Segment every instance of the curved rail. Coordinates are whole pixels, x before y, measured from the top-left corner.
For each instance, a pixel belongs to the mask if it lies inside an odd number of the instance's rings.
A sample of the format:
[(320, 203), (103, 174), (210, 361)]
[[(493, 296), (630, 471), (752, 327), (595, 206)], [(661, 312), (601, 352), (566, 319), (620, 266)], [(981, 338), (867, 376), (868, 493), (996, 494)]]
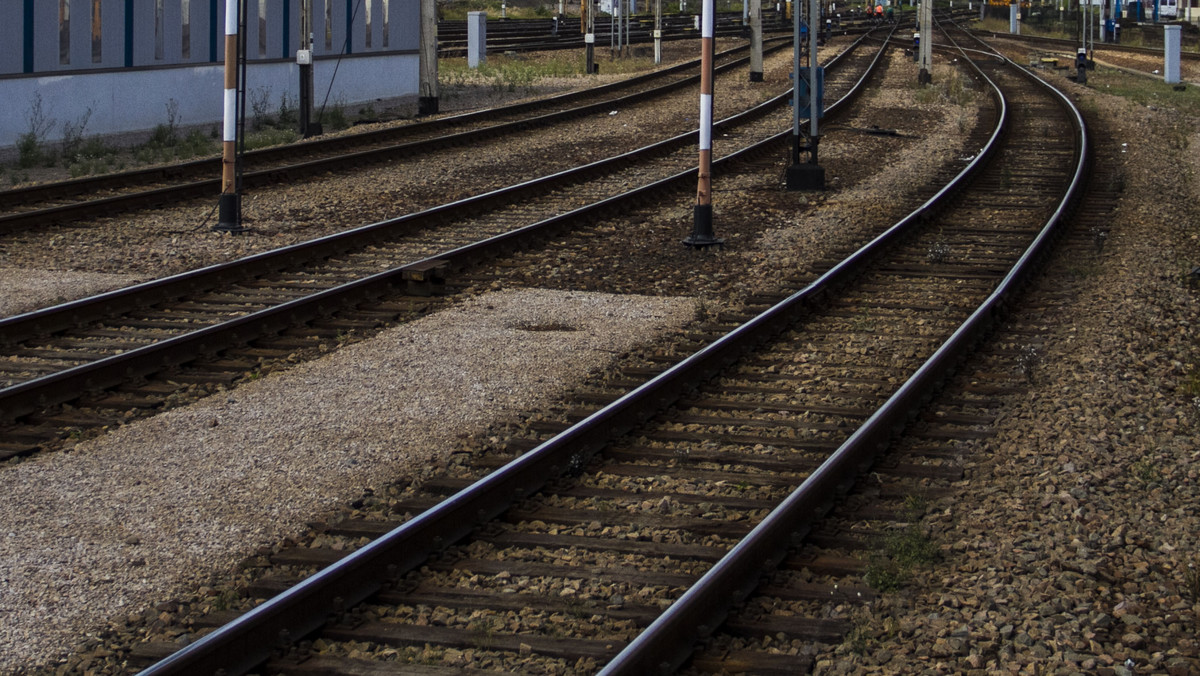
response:
[[(749, 346), (740, 337), (702, 351), (497, 471), (337, 563), (317, 573), (295, 587), (146, 670), (143, 674), (209, 673), (219, 668), (231, 673), (252, 669), (268, 652), (281, 631), (298, 637), (320, 626), (332, 609), (356, 603), (380, 588), (384, 581), (425, 561), (429, 555), (460, 539), (477, 525), (503, 512), (514, 500), (531, 493), (569, 467), (574, 466), (613, 438), (646, 419), (652, 412), (690, 391), (698, 381), (712, 375)], [(740, 152), (738, 156), (780, 143), (791, 131), (787, 131)], [(865, 75), (855, 86), (856, 91), (843, 97), (828, 110), (843, 110), (867, 81)], [(694, 180), (695, 168), (676, 177)], [(777, 317), (764, 323), (774, 331)], [(764, 322), (756, 322), (752, 331), (761, 331)], [(729, 163), (735, 156), (728, 156), (720, 162)], [(789, 94), (784, 93), (779, 100), (787, 102)]]
[[(1005, 306), (1032, 275), (1064, 219), (1081, 194), (1088, 155), (1086, 127), (1078, 110), (1061, 92), (1025, 74), (1052, 92), (1071, 113), (1080, 151), (1076, 161), (1076, 170), (1065, 196), (1029, 247), (993, 292), (913, 376), (777, 508), (635, 640), (600, 672), (606, 676), (670, 673), (690, 655), (698, 626), (717, 627), (733, 605), (751, 593), (762, 571), (777, 564), (794, 538), (802, 537), (816, 517), (826, 510), (829, 496), (865, 468), (914, 411), (993, 324)], [(852, 260), (866, 255), (883, 240), (895, 235), (905, 225), (915, 221), (940, 198), (939, 194), (870, 244), (787, 301), (787, 305), (800, 304), (846, 275), (855, 274)], [(992, 152), (1008, 117), (1005, 109), (987, 152)], [(956, 185), (985, 158), (981, 155), (955, 181)], [(999, 88), (989, 80), (994, 95), (1004, 101)], [(1018, 65), (1006, 60), (1011, 67), (1025, 73)]]

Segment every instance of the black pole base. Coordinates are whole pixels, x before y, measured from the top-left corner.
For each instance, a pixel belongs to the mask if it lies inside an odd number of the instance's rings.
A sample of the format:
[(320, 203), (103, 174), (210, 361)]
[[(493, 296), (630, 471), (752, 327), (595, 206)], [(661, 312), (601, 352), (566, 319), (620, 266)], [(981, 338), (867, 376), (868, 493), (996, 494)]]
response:
[(420, 96), (418, 99), (418, 115), (422, 116), (438, 114), (439, 110), (439, 101), (438, 97), (434, 97)]
[(692, 234), (682, 242), (687, 246), (702, 249), (712, 246), (721, 247), (725, 240), (716, 238), (713, 227), (713, 209), (711, 204), (707, 205), (694, 205), (694, 224)]
[(1077, 68), (1076, 82), (1080, 84), (1086, 84), (1087, 78), (1086, 67), (1081, 66)]
[(759, 71), (749, 71), (749, 82), (764, 82), (764, 77), (763, 72)]
[(226, 232), (232, 234), (237, 234), (249, 230), (241, 224), (240, 197), (237, 193), (221, 193), (218, 208), (219, 219), (217, 225), (213, 226), (212, 230), (218, 232)]
[(809, 190), (823, 190), (825, 186), (825, 169), (819, 165), (811, 163), (796, 163), (789, 166), (786, 171), (786, 189), (790, 191)]
[(918, 83), (922, 85), (932, 84), (932, 75), (927, 69), (923, 68), (919, 71), (918, 78)]

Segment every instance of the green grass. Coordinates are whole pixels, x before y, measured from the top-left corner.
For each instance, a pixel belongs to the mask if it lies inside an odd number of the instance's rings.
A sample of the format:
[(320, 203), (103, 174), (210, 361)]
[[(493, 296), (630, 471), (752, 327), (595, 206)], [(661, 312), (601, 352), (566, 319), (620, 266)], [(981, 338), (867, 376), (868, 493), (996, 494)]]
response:
[(876, 552), (870, 557), (864, 577), (867, 584), (877, 591), (884, 592), (893, 591), (902, 587), (908, 582), (914, 569), (931, 565), (938, 560), (939, 549), (935, 542), (922, 531), (919, 521), (927, 505), (927, 501), (921, 496), (911, 496), (905, 500), (905, 507), (910, 523), (902, 529), (890, 531), (880, 539)]
[(1088, 74), (1087, 85), (1099, 92), (1125, 98), (1141, 105), (1151, 105), (1174, 109), (1191, 115), (1195, 110), (1200, 110), (1200, 88), (1189, 86), (1178, 92), (1173, 86), (1165, 83), (1159, 78), (1141, 77), (1098, 65), (1095, 71)]
[(914, 92), (914, 98), (918, 103), (929, 104), (944, 101), (957, 106), (966, 106), (973, 103), (977, 94), (976, 85), (957, 68), (949, 65), (934, 64), (931, 85), (920, 85), (913, 82)]
[(139, 163), (147, 164), (190, 159), (195, 157), (215, 154), (219, 152), (220, 146), (214, 138), (198, 130), (191, 131), (187, 136), (180, 138), (176, 130), (168, 125), (159, 125), (152, 133), (150, 139), (145, 143), (133, 149), (134, 159)]
[(265, 128), (259, 131), (247, 133), (245, 146), (248, 151), (273, 146), (283, 145), (297, 141), (300, 137), (298, 130), (289, 128)]

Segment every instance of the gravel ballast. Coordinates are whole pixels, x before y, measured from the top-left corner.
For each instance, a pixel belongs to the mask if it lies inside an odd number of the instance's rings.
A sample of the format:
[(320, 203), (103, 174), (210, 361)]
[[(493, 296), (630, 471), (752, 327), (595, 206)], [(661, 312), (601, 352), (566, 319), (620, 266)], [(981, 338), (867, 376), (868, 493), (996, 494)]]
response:
[[(1196, 120), (1096, 93), (1058, 79), (1109, 125), (1106, 132), (1130, 143), (1124, 161), (1125, 190), (1103, 252), (1093, 261), (1060, 262), (1049, 269), (1045, 288), (1074, 290), (1076, 303), (1058, 309), (1034, 381), (1002, 414), (994, 437), (977, 445), (960, 496), (931, 504), (923, 526), (943, 552), (937, 566), (916, 572), (910, 585), (852, 613), (859, 641), (833, 647), (818, 658), (819, 673), (1200, 673), (1196, 636), (1200, 627), (1200, 599), (1187, 591), (1187, 571), (1200, 568), (1200, 478), (1196, 445), (1197, 304), (1185, 273), (1200, 260)], [(270, 377), (204, 403), (207, 414), (179, 410), (89, 443), (70, 454), (41, 458), (6, 468), (10, 509), (5, 543), (0, 671), (54, 657), (113, 616), (174, 596), (159, 575), (197, 563), (195, 577), (176, 572), (175, 590), (199, 583), (201, 567), (226, 568), (240, 558), (215, 541), (245, 551), (313, 517), (314, 510), (278, 500), (267, 512), (242, 513), (240, 530), (215, 533), (169, 560), (152, 560), (147, 551), (153, 522), (94, 510), (86, 487), (102, 447), (115, 458), (127, 452), (110, 439), (136, 439), (160, 419), (188, 423), (178, 437), (211, 440), (223, 434), (236, 446), (253, 447), (261, 434), (287, 437), (288, 427), (262, 431), (247, 397), (278, 379)], [(761, 266), (743, 284), (753, 287), (829, 245), (813, 233), (868, 223), (881, 209), (882, 197), (910, 184), (898, 158), (850, 193), (831, 191), (818, 218), (796, 219), (783, 209), (759, 215), (779, 231), (741, 246), (736, 255)], [(232, 511), (258, 478), (328, 505), (360, 492), (371, 479), (345, 475), (341, 488), (315, 486), (300, 470), (284, 470), (273, 460), (255, 468), (213, 448), (211, 457), (234, 476), (206, 484), (206, 490), (229, 495)], [(328, 459), (342, 468), (377, 457), (392, 467), (381, 480), (394, 478), (400, 458), (385, 447), (391, 437), (371, 442), (321, 414), (332, 407), (327, 396), (311, 404), (317, 434), (329, 434), (342, 453)], [(159, 448), (116, 481), (118, 498), (152, 493), (136, 474), (173, 468), (192, 482), (208, 482), (187, 461)], [(45, 631), (45, 617), (74, 602), (109, 604), (62, 626), (61, 634)], [(58, 534), (77, 513), (94, 529), (111, 528), (115, 536), (100, 543), (94, 533)], [(56, 492), (29, 471), (60, 471), (75, 493)], [(654, 310), (684, 322), (696, 308), (692, 301), (671, 300), (673, 310)], [(198, 509), (174, 508), (184, 530), (205, 519)], [(42, 552), (22, 525), (35, 518), (43, 519)], [(529, 339), (575, 337), (576, 332), (526, 331)], [(375, 377), (388, 369), (362, 362), (353, 369)], [(35, 586), (40, 593), (10, 601), (11, 590)], [(559, 323), (563, 318), (534, 315), (531, 321)], [(394, 347), (380, 357), (396, 360), (404, 355)], [(508, 351), (482, 352), (485, 364)], [(396, 410), (375, 417), (399, 422)], [(578, 365), (577, 352), (557, 360)], [(937, 131), (954, 134), (949, 118)]]
[(966, 480), (956, 494), (932, 503), (922, 527), (942, 553), (938, 564), (915, 570), (908, 586), (848, 614), (855, 623), (854, 638), (818, 656), (816, 674), (1200, 674), (1200, 456), (1196, 442), (1200, 408), (1197, 288), (1187, 274), (1200, 260), (1196, 118), (1179, 111), (1139, 105), (1054, 77), (1050, 78), (1103, 123), (1101, 144), (1113, 149), (1124, 185), (1120, 206), (1109, 216), (1107, 242), (1095, 256), (1058, 257), (1028, 301), (1054, 309), (1039, 329), (1046, 342), (1026, 390), (1008, 400), (992, 436), (970, 449)]
[(0, 549), (0, 672), (9, 673), (53, 657), (112, 618), (195, 586), (207, 571), (229, 569), (249, 552), (282, 539), (319, 512), (415, 467), (441, 461), (461, 435), (483, 430), (493, 422), (561, 396), (565, 388), (632, 347), (660, 337), (694, 318), (693, 300), (528, 290), (492, 293), (345, 348), (328, 356), (159, 416), (124, 426), (109, 435), (79, 444), (73, 451), (46, 455), (7, 468), (0, 476), (6, 500), (0, 505), (0, 520), (7, 525)]

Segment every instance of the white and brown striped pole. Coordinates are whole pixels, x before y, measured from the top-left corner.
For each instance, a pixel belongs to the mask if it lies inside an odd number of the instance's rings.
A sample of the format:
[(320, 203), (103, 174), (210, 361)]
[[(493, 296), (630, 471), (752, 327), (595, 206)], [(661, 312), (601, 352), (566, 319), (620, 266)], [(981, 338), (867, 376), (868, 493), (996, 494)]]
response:
[(697, 199), (694, 209), (694, 225), (692, 233), (684, 242), (687, 246), (700, 248), (722, 244), (723, 240), (715, 238), (713, 226), (712, 188), (711, 181), (713, 108), (714, 0), (702, 0), (701, 47), (701, 75), (698, 184)]
[(212, 229), (220, 231), (238, 232), (244, 229), (241, 224), (240, 199), (237, 183), (238, 52), (238, 40), (240, 11), (239, 0), (226, 0), (225, 24), (224, 85), (223, 141), (222, 156), (222, 177), (218, 224)]

